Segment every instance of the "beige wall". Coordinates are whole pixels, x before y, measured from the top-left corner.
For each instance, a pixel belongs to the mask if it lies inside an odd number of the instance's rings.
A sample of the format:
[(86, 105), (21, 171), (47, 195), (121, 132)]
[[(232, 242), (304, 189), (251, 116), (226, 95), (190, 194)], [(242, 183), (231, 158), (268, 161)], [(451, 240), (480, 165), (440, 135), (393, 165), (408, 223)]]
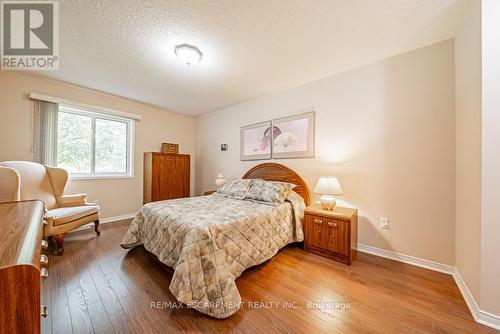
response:
[(477, 302), (480, 302), (481, 235), (481, 148), (482, 122), (481, 45), (481, 2), (472, 0), (467, 15), (455, 38), (455, 101), (456, 123), (456, 191), (455, 264), (457, 268)]
[(500, 26), (500, 4), (497, 0), (469, 1), (470, 6), (464, 21), (455, 38), (455, 74), (456, 146), (456, 189), (455, 264), (476, 302), (481, 310), (493, 314), (500, 315), (500, 268), (497, 263), (500, 252), (500, 207), (497, 202), (500, 197), (500, 157), (498, 153), (498, 144), (500, 140), (500, 96), (497, 91), (500, 84), (500, 49), (498, 45)]
[[(221, 172), (232, 178), (241, 177), (244, 172), (259, 162), (240, 162), (240, 126), (254, 123), (312, 108), (316, 111), (316, 157), (312, 159), (293, 159), (276, 161), (292, 167), (313, 187), (320, 174), (331, 173), (338, 176), (345, 193), (340, 199), (347, 205), (358, 207), (361, 211), (359, 242), (369, 245), (451, 265), (454, 264), (454, 208), (455, 159), (454, 78), (453, 41), (450, 40), (321, 80), (278, 94), (262, 97), (199, 117), (197, 121), (197, 194), (214, 187), (213, 181), (217, 173)], [(389, 217), (391, 229), (383, 232), (379, 228), (379, 217)], [(221, 153), (219, 146), (223, 143), (229, 144), (229, 150)]]
[(482, 177), (482, 231), (481, 254), (482, 259), (481, 266), (481, 297), (480, 306), (482, 310), (496, 315), (500, 320), (500, 204), (500, 117), (500, 47), (499, 43), (500, 37), (500, 0), (483, 0), (482, 15), (482, 67), (483, 103), (483, 122), (482, 149), (483, 153), (482, 162), (483, 166)]
[(191, 176), (191, 188), (194, 189), (195, 139), (196, 122), (194, 118), (170, 112), (134, 101), (81, 88), (60, 82), (48, 80), (37, 76), (14, 72), (0, 71), (0, 161), (9, 160), (32, 160), (34, 156), (32, 152), (32, 127), (34, 103), (25, 96), (31, 91), (37, 92), (87, 104), (117, 109), (136, 114), (142, 115), (142, 120), (135, 123), (135, 177), (131, 179), (89, 180), (70, 181), (66, 189), (66, 193), (75, 193), (86, 192), (91, 200), (99, 200), (102, 207), (102, 214), (103, 218), (118, 216), (137, 212), (142, 204), (142, 174), (143, 152), (150, 151), (158, 151), (162, 142), (172, 142), (180, 144), (180, 151), (192, 155)]

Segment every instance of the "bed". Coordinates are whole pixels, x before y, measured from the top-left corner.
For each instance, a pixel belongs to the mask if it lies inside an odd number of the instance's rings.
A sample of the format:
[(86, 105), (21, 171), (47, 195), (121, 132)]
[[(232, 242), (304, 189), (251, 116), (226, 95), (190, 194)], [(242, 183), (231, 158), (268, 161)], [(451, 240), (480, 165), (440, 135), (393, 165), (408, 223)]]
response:
[(310, 203), (309, 190), (306, 183), (297, 173), (285, 166), (273, 163), (266, 163), (255, 166), (244, 175), (242, 179), (259, 179), (292, 183), (296, 186), (283, 203), (265, 203), (244, 199), (237, 199), (217, 193), (207, 196), (180, 199), (149, 203), (143, 206), (134, 219), (120, 245), (125, 248), (132, 248), (143, 245), (146, 250), (154, 255), (163, 263), (173, 268), (174, 272), (169, 289), (177, 300), (198, 311), (216, 318), (227, 318), (239, 310), (241, 301), (235, 282), (244, 270), (269, 260), (283, 247), (292, 242), (299, 242), (303, 240), (302, 222), (305, 208)]

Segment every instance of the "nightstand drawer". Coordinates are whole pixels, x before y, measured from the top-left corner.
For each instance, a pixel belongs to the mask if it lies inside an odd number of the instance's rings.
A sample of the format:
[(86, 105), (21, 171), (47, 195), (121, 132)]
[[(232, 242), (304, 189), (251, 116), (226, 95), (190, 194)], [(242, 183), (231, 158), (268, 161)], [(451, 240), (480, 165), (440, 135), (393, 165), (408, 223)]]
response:
[(323, 229), (322, 234), (324, 238), (323, 243), (323, 248), (332, 252), (338, 253), (347, 256), (349, 255), (350, 248), (349, 239), (349, 223), (344, 221), (334, 220), (326, 220), (323, 224)]

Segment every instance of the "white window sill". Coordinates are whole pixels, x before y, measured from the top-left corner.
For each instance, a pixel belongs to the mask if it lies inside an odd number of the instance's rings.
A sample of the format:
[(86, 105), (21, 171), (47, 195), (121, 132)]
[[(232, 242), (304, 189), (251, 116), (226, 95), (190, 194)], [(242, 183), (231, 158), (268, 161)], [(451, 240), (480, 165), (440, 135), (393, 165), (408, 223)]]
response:
[(82, 180), (97, 180), (118, 179), (132, 179), (136, 177), (134, 175), (126, 174), (100, 174), (102, 175), (96, 174), (91, 174), (83, 175), (85, 174), (78, 175), (70, 174), (69, 176), (69, 180), (75, 181)]

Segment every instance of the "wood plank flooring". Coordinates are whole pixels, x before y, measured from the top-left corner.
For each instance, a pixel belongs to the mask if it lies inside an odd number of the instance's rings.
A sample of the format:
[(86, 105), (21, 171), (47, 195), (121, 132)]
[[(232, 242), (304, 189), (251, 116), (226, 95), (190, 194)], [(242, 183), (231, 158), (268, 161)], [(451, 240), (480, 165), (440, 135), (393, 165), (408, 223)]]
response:
[(206, 333), (498, 333), (492, 329), (475, 323), (451, 276), (361, 253), (350, 267), (304, 251), (296, 246), (286, 247), (268, 262), (246, 271), (236, 282), (245, 305), (240, 311), (228, 319), (217, 320), (185, 308), (152, 307), (152, 303), (163, 305), (176, 300), (168, 290), (173, 271), (159, 262), (141, 247), (128, 251), (118, 246), (129, 223), (128, 221), (102, 225), (102, 234), (97, 238), (91, 229), (68, 234), (65, 240), (65, 252), (63, 256), (50, 255), (49, 278), (43, 285), (43, 303), (49, 307), (49, 317), (43, 321), (43, 333), (173, 333), (177, 332)]

